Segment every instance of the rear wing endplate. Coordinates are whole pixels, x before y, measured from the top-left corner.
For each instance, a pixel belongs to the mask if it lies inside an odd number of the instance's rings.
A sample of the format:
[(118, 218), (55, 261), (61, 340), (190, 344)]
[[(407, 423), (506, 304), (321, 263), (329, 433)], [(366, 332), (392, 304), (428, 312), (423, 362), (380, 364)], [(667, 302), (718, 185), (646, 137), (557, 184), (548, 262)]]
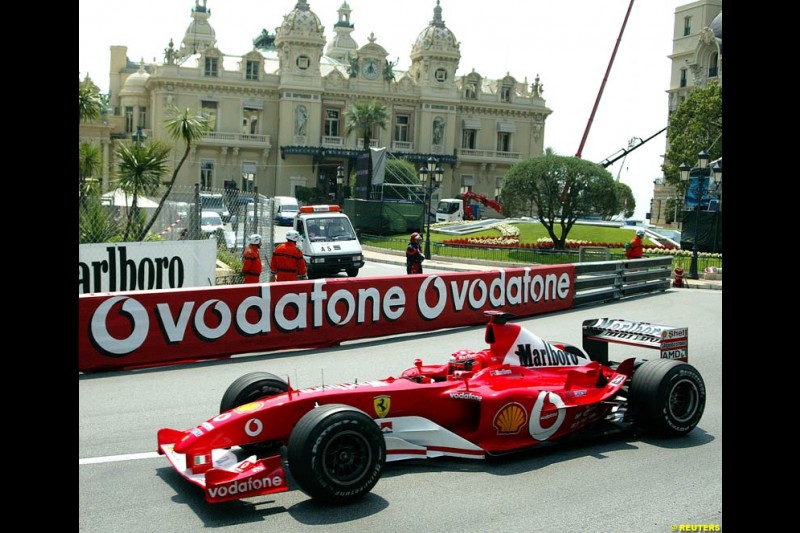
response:
[(583, 321), (582, 329), (583, 335), (583, 349), (592, 359), (604, 364), (608, 364), (608, 343), (616, 343), (659, 350), (660, 358), (688, 361), (688, 328), (660, 325), (643, 322), (637, 322), (620, 319), (601, 318)]

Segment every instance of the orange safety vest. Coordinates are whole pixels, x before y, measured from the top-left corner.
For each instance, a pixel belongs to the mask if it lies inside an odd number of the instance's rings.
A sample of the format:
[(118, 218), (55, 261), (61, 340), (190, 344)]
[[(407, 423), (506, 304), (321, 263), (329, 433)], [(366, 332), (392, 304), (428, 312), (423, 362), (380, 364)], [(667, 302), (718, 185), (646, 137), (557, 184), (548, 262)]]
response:
[(244, 276), (244, 283), (258, 283), (262, 269), (262, 261), (260, 255), (260, 250), (258, 246), (251, 244), (246, 249), (244, 253), (242, 272)]
[(297, 247), (295, 242), (286, 240), (286, 242), (280, 245), (274, 250), (270, 264), (271, 273), (276, 276), (276, 281), (291, 281), (298, 280), (298, 276), (307, 276), (307, 267), (302, 253)]
[(628, 248), (625, 252), (626, 258), (630, 259), (641, 258), (643, 253), (643, 246), (642, 241), (637, 235), (631, 242)]

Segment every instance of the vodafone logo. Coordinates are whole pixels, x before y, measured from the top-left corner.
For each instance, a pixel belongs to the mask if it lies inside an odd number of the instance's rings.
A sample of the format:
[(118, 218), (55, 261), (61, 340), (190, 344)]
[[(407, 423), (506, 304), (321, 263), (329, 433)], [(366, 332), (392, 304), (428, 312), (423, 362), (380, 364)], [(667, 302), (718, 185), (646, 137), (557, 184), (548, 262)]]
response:
[[(559, 429), (562, 424), (566, 414), (566, 405), (559, 395), (550, 391), (541, 391), (538, 396), (531, 413), (531, 418), (529, 426), (529, 434), (535, 439), (541, 441), (547, 440), (550, 437)], [(547, 401), (558, 409), (555, 413), (550, 409), (545, 415), (543, 413)], [(549, 424), (546, 428), (543, 423)], [(551, 421), (555, 416), (555, 421)]]
[[(92, 318), (90, 326), (92, 336), (100, 348), (111, 356), (121, 356), (132, 352), (143, 344), (149, 331), (149, 319), (147, 311), (138, 301), (127, 297), (112, 297), (102, 303), (98, 308)], [(126, 338), (118, 339), (113, 337), (108, 331), (106, 327), (111, 310), (121, 301), (120, 314), (127, 315), (133, 325), (131, 332)]]

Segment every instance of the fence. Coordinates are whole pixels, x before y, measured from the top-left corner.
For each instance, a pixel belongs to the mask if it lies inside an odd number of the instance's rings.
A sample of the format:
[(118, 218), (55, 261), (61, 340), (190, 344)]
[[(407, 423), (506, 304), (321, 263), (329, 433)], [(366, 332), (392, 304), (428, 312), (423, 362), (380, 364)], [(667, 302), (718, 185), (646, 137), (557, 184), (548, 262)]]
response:
[[(79, 211), (79, 244), (110, 242), (164, 241), (193, 240), (215, 238), (218, 243), (216, 285), (241, 283), (242, 255), (249, 236), (256, 233), (261, 235), (263, 240), (261, 251), (264, 264), (268, 264), (276, 244), (274, 225), (275, 208), (272, 199), (258, 193), (257, 187), (252, 191), (240, 191), (236, 189), (201, 189), (199, 184), (188, 186), (175, 186), (170, 190), (159, 211), (158, 207), (167, 192), (166, 185), (150, 191), (148, 195), (134, 195), (118, 189), (94, 196), (87, 196), (81, 203)], [(154, 215), (156, 219), (143, 239), (138, 238)]]
[[(519, 247), (496, 247), (430, 242), (431, 254), (445, 258), (452, 258), (528, 264), (549, 264), (582, 263), (589, 261), (627, 261), (623, 251), (616, 252), (606, 247), (585, 247), (578, 249), (557, 250)], [(360, 234), (360, 239), (363, 244), (391, 250), (404, 251), (409, 242), (405, 239)], [(653, 255), (648, 258), (669, 259), (672, 271), (678, 266), (688, 272), (691, 257), (684, 252), (671, 255)], [(703, 271), (707, 267), (722, 268), (722, 257), (700, 256), (698, 260), (698, 270)]]

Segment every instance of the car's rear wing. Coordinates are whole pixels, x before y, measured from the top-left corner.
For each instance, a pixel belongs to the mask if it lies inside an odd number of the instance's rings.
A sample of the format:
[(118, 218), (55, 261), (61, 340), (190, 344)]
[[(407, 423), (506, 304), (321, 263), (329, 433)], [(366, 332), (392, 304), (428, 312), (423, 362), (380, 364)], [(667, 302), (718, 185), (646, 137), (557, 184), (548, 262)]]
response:
[(659, 350), (660, 358), (688, 361), (688, 328), (660, 325), (643, 322), (637, 322), (620, 319), (601, 318), (584, 321), (582, 326), (583, 336), (583, 349), (592, 360), (596, 360), (603, 364), (608, 364), (608, 343), (616, 343)]

